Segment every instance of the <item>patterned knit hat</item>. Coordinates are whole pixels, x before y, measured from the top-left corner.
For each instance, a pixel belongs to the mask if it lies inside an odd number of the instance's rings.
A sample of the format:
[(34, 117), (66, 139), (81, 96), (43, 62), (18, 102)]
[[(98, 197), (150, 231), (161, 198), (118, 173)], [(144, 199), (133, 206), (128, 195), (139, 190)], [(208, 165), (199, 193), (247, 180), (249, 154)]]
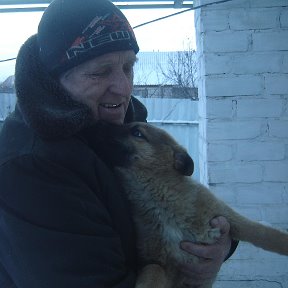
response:
[(38, 27), (38, 41), (40, 57), (42, 62), (53, 75), (58, 76), (62, 73), (92, 58), (111, 52), (127, 50), (133, 50), (137, 55), (139, 48), (134, 33), (129, 23), (123, 13), (109, 0), (54, 0), (45, 11)]

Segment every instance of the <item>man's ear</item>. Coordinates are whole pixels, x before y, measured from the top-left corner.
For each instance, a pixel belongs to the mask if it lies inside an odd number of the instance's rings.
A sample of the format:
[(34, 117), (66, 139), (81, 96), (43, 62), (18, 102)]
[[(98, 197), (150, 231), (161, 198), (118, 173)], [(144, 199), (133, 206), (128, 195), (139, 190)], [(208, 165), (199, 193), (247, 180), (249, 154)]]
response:
[(190, 176), (193, 174), (194, 170), (194, 163), (192, 159), (187, 152), (175, 152), (174, 155), (174, 168), (178, 171), (183, 175), (186, 176)]

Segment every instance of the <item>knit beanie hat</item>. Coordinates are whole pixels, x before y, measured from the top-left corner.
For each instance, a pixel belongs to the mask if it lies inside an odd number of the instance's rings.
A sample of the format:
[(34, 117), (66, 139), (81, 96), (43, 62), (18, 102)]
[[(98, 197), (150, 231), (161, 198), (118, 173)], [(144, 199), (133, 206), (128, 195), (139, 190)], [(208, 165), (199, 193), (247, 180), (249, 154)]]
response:
[(134, 33), (128, 21), (122, 12), (109, 0), (54, 0), (47, 8), (44, 13), (38, 27), (38, 42), (40, 59), (52, 75), (58, 76), (62, 73), (92, 58), (111, 52), (127, 50), (133, 50), (137, 55), (139, 48)]

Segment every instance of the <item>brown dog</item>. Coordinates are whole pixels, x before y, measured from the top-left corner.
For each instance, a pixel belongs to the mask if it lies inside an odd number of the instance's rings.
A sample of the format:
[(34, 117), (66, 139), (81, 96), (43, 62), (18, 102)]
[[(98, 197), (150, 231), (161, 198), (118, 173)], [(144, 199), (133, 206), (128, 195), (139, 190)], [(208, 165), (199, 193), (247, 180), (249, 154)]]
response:
[[(145, 264), (150, 263), (155, 264), (146, 265), (140, 273), (135, 287), (140, 288), (175, 288), (185, 287), (177, 270), (177, 264), (197, 260), (179, 248), (179, 243), (183, 240), (189, 240), (194, 242), (209, 243), (215, 242), (220, 233), (218, 229), (212, 229), (208, 222), (217, 215), (226, 217), (231, 226), (230, 231), (232, 239), (246, 241), (264, 249), (278, 253), (288, 255), (288, 233), (251, 221), (235, 212), (223, 202), (217, 199), (207, 188), (188, 177), (193, 173), (193, 161), (183, 147), (179, 146), (175, 140), (163, 130), (145, 123), (134, 123), (121, 126), (107, 126), (104, 130), (105, 146), (102, 146), (102, 155), (114, 165), (130, 201), (138, 235), (138, 249), (140, 258)], [(207, 283), (203, 288), (211, 288), (213, 283)]]

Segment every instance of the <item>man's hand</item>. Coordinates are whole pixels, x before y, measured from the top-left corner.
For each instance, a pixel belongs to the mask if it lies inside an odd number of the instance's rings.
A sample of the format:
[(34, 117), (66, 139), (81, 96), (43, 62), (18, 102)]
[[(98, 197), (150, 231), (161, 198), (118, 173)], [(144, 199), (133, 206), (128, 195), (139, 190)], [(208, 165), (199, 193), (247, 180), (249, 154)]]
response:
[(200, 259), (198, 263), (193, 263), (185, 264), (181, 265), (180, 269), (185, 277), (185, 283), (188, 287), (195, 288), (208, 282), (209, 283), (215, 278), (221, 267), (221, 266), (229, 252), (231, 247), (231, 238), (229, 234), (230, 226), (225, 217), (219, 216), (220, 217), (213, 218), (210, 222), (210, 224), (213, 228), (216, 227), (220, 229), (221, 235), (215, 244), (207, 245), (195, 244), (191, 242), (181, 242), (180, 246), (182, 249), (191, 254), (198, 257)]

